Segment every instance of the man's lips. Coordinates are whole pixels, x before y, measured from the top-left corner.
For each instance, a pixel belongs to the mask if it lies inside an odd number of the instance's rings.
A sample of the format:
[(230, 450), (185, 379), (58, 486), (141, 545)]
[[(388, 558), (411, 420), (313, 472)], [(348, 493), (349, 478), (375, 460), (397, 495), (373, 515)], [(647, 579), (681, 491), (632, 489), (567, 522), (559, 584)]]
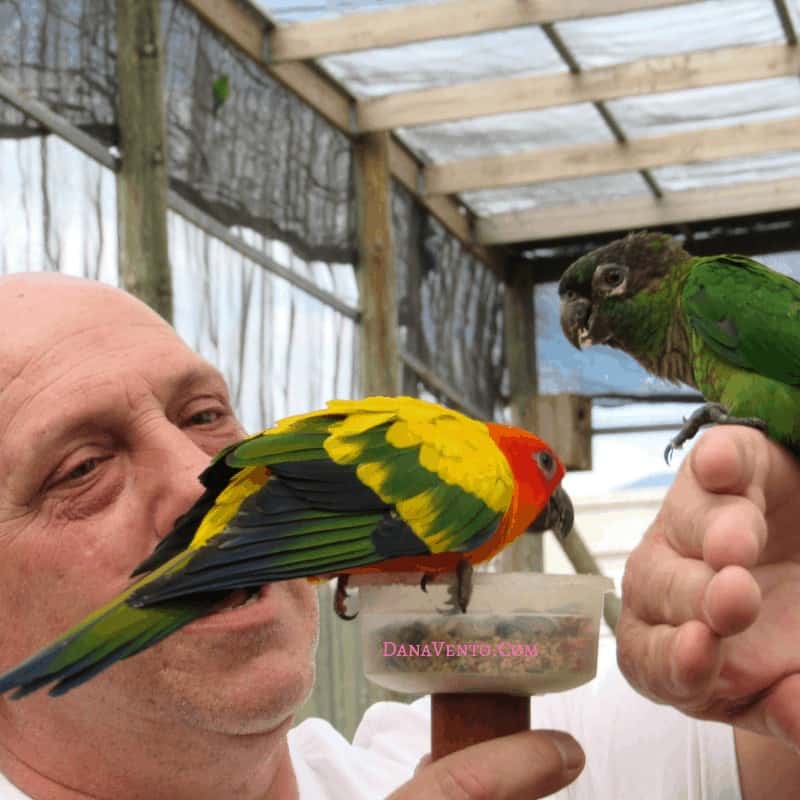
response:
[(268, 599), (271, 587), (268, 583), (251, 596), (247, 590), (235, 590), (225, 597), (215, 608), (212, 612), (186, 626), (184, 630), (188, 631), (219, 630), (251, 627), (268, 624), (273, 615), (272, 609)]

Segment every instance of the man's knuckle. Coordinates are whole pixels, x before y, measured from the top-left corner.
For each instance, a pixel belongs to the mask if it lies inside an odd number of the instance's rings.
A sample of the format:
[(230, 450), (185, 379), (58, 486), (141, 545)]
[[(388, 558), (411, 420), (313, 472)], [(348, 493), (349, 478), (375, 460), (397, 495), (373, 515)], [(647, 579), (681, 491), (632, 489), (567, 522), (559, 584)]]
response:
[(438, 793), (436, 796), (446, 800), (494, 800), (498, 795), (499, 788), (494, 778), (482, 772), (470, 765), (460, 764), (456, 767), (452, 767), (442, 764), (435, 774)]

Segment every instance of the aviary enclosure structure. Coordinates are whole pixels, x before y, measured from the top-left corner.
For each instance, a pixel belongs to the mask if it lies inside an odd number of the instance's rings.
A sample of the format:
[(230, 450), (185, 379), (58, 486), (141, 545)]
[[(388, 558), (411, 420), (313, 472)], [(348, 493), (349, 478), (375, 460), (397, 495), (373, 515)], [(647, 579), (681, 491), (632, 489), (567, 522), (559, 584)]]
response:
[[(398, 392), (428, 396), (486, 418), (514, 421), (538, 430), (576, 470), (591, 467), (592, 436), (635, 430), (593, 427), (593, 413), (601, 404), (695, 400), (686, 389), (651, 381), (619, 353), (580, 358), (560, 336), (554, 282), (572, 258), (631, 229), (672, 230), (696, 254), (728, 251), (759, 256), (776, 267), (799, 273), (800, 223), (800, 52), (797, 37), (799, 0), (453, 0), (433, 2), (174, 0), (0, 0), (0, 272), (50, 268), (125, 285), (171, 319), (189, 343), (223, 370), (246, 428), (263, 428), (277, 417), (318, 406), (329, 398)], [(366, 705), (383, 694), (363, 681), (356, 629), (332, 618), (324, 597), (318, 686), (307, 708), (350, 734)], [(541, 540), (531, 536), (492, 567), (542, 569)], [(596, 571), (596, 562), (577, 535), (568, 542), (568, 556), (578, 571)], [(619, 604), (610, 602), (605, 617), (613, 627)]]

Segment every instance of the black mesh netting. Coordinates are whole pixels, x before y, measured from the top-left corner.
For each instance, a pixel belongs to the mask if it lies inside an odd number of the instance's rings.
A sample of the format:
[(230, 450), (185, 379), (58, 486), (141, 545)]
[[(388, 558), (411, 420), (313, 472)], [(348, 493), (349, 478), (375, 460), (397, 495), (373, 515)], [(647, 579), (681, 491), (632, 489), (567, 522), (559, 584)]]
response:
[[(243, 225), (288, 243), (305, 259), (352, 262), (354, 243), (350, 145), (348, 139), (210, 29), (192, 11), (176, 0), (163, 2), (162, 34), (165, 42), (165, 95), (169, 144), (169, 170), (172, 187), (227, 225)], [(0, 0), (0, 73), (18, 87), (108, 145), (116, 142), (115, 7), (113, 0)], [(38, 130), (18, 112), (7, 107), (0, 116), (0, 136), (17, 138)], [(231, 94), (215, 116), (212, 109), (212, 84), (223, 74), (228, 76)]]
[(503, 377), (503, 284), (489, 269), (476, 259), (433, 218), (422, 210), (408, 191), (394, 181), (392, 196), (392, 210), (398, 283), (401, 341), (408, 352), (429, 366), (433, 373), (443, 379), (462, 397), (468, 400), (488, 418), (500, 415), (502, 405), (501, 384)]

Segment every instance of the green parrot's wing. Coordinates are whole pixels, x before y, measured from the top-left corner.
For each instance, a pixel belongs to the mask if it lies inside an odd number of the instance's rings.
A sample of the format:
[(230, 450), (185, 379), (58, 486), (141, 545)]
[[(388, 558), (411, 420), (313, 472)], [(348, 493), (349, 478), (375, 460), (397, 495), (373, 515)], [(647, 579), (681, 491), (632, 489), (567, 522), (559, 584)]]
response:
[(130, 598), (135, 605), (149, 605), (193, 593), (252, 587), (279, 580), (335, 573), (400, 557), (472, 549), (485, 541), (497, 527), (513, 495), (513, 474), (483, 425), (463, 417), (473, 428), (464, 429), (449, 413), (443, 420), (404, 418), (398, 414), (330, 415), (308, 416), (245, 441), (228, 455), (226, 461), (242, 475), (268, 467), (270, 475), (258, 488), (233, 501), (237, 490), (233, 482), (218, 498), (220, 508), (230, 501), (236, 507), (212, 524), (203, 523), (191, 545), (194, 554), (182, 570), (150, 582)]
[(682, 304), (691, 326), (717, 356), (737, 367), (755, 372), (790, 385), (800, 385), (800, 283), (743, 256), (720, 256), (695, 259), (682, 292)]

